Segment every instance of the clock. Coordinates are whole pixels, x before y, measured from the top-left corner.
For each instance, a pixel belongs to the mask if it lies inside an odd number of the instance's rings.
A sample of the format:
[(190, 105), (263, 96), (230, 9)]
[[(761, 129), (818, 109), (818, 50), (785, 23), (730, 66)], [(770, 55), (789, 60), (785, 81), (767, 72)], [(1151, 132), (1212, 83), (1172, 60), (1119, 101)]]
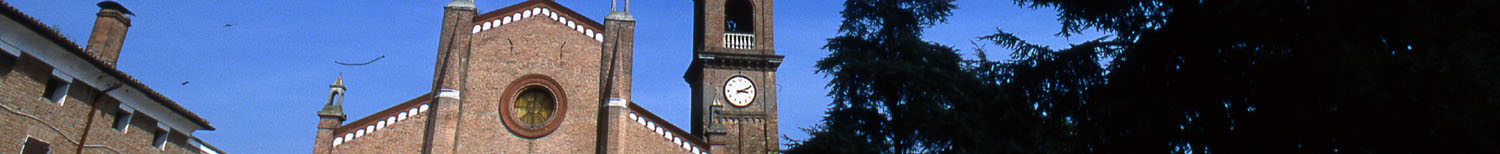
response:
[(742, 76), (738, 76), (728, 79), (724, 85), (724, 95), (727, 101), (732, 105), (736, 107), (744, 107), (749, 105), (756, 97), (754, 84), (747, 78)]

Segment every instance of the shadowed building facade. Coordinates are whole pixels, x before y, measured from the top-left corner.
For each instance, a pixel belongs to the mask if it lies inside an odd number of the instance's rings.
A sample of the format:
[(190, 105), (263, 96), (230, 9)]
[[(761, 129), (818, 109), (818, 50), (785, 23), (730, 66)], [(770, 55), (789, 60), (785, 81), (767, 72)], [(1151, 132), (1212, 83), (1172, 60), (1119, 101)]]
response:
[(215, 130), (208, 121), (121, 71), (115, 68), (134, 14), (119, 3), (112, 1), (98, 2), (99, 12), (77, 12), (81, 14), (91, 13), (96, 16), (86, 47), (80, 47), (45, 24), (0, 0), (0, 146), (0, 153), (40, 154), (53, 153), (133, 153), (138, 154), (161, 153), (203, 153), (214, 154), (223, 152), (195, 137), (193, 133), (200, 130)]
[[(614, 3), (602, 24), (557, 3), (546, 0), (530, 0), (482, 13), (477, 11), (472, 0), (454, 0), (444, 7), (432, 89), (427, 93), (360, 119), (348, 121), (342, 111), (342, 98), (348, 89), (341, 77), (332, 84), (324, 108), (320, 111), (313, 153), (687, 153), (696, 154), (719, 153), (750, 154), (777, 153), (779, 149), (776, 116), (775, 72), (783, 57), (773, 51), (771, 0), (695, 0), (693, 53), (681, 60), (693, 61), (682, 77), (692, 88), (692, 98), (679, 103), (693, 106), (690, 112), (693, 119), (687, 130), (672, 124), (630, 101), (636, 18), (629, 13), (630, 2)], [(641, 52), (667, 52), (645, 50)]]

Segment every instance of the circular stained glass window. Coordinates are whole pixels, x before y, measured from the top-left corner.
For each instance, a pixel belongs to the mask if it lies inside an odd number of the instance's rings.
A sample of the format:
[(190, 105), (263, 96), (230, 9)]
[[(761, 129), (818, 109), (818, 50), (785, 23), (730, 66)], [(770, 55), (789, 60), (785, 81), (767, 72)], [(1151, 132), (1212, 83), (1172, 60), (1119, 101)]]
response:
[(512, 108), (514, 116), (520, 122), (521, 126), (533, 129), (545, 126), (547, 121), (552, 115), (556, 108), (556, 103), (554, 98), (547, 89), (540, 87), (527, 87), (515, 99), (515, 103)]
[(568, 109), (568, 98), (563, 89), (559, 89), (560, 85), (549, 77), (542, 75), (527, 75), (510, 83), (502, 94), (498, 108), (500, 119), (507, 129), (518, 136), (530, 138), (538, 138), (543, 137), (557, 129), (566, 118), (566, 113)]

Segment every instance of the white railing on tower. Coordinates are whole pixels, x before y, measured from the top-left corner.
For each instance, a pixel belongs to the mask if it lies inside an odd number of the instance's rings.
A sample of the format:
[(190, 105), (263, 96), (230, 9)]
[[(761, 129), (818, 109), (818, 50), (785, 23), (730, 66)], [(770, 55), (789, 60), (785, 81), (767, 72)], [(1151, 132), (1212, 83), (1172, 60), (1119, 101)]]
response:
[(724, 33), (724, 43), (725, 41), (724, 47), (734, 49), (754, 49), (754, 41), (755, 35), (746, 33)]

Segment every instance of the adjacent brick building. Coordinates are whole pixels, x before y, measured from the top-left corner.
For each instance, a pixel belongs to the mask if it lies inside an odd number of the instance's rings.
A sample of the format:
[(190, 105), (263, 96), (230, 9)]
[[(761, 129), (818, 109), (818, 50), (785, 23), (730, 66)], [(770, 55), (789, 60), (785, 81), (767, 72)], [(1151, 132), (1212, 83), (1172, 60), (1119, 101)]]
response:
[(215, 130), (207, 121), (115, 68), (133, 14), (118, 3), (111, 1), (100, 2), (96, 20), (86, 46), (82, 48), (44, 24), (1, 1), (0, 3), (0, 43), (0, 83), (0, 146), (0, 153), (42, 154), (47, 153), (132, 153), (136, 154), (159, 153), (224, 153), (191, 135), (197, 130)]
[(777, 139), (775, 72), (782, 59), (773, 49), (771, 0), (695, 0), (693, 55), (681, 60), (693, 61), (682, 77), (693, 88), (692, 99), (681, 102), (692, 105), (690, 130), (683, 129), (630, 102), (635, 18), (629, 14), (629, 1), (614, 3), (603, 24), (589, 19), (557, 3), (546, 0), (529, 0), (480, 14), (470, 0), (454, 0), (444, 8), (432, 88), (430, 92), (360, 119), (348, 121), (342, 111), (342, 99), (347, 89), (341, 77), (331, 85), (325, 107), (320, 111), (313, 153), (688, 153), (695, 154), (718, 153), (746, 154), (777, 153), (780, 147)]

